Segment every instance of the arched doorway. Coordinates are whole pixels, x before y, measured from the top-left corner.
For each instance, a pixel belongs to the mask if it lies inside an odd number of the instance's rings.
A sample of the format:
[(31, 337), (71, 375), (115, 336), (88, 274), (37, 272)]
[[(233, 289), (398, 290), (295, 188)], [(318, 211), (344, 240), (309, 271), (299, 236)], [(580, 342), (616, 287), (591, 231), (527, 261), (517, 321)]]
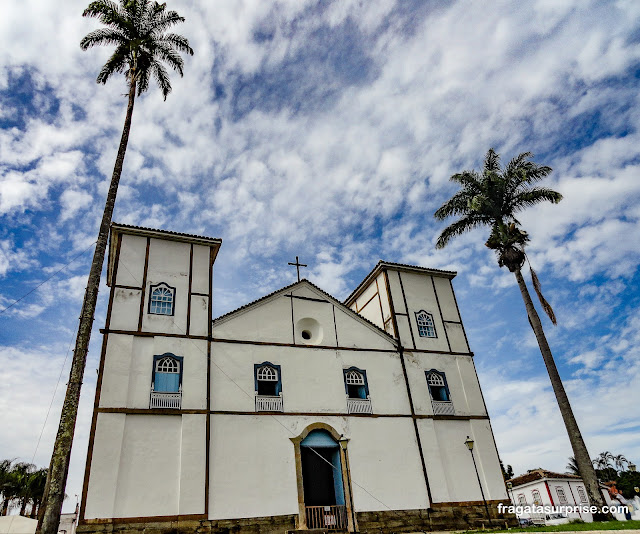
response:
[(346, 440), (339, 443), (340, 436), (330, 426), (318, 423), (310, 426), (298, 438), (292, 438), (296, 451), (296, 468), (298, 476), (299, 510), (299, 528), (355, 531), (348, 478)]

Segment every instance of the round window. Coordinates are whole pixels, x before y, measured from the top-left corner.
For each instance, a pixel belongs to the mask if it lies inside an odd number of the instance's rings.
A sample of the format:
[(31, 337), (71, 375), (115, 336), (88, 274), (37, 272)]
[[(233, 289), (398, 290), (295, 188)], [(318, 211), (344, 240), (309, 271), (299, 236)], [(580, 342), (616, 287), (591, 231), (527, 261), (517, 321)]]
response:
[(296, 329), (296, 334), (297, 342), (301, 342), (306, 344), (317, 345), (321, 344), (323, 337), (323, 329), (318, 321), (310, 317), (306, 317), (297, 321), (295, 331)]

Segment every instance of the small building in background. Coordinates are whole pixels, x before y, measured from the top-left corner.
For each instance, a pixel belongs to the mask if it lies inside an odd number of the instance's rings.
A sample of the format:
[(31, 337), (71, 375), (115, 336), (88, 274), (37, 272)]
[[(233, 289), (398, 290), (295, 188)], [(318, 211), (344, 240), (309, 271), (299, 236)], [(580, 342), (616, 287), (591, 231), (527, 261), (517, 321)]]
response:
[[(534, 469), (507, 482), (509, 497), (515, 506), (529, 506), (533, 505), (558, 507), (565, 506), (590, 506), (584, 483), (579, 476), (565, 473), (558, 473), (542, 469)], [(561, 518), (547, 517), (551, 514), (539, 513), (526, 513), (518, 514), (518, 519), (529, 519), (537, 523), (545, 523)], [(570, 520), (582, 520), (586, 522), (593, 522), (592, 514), (583, 512), (577, 513), (563, 513)], [(602, 487), (601, 490), (606, 504), (610, 506), (620, 504), (612, 501), (606, 487)], [(624, 520), (624, 513), (620, 515), (617, 519)]]

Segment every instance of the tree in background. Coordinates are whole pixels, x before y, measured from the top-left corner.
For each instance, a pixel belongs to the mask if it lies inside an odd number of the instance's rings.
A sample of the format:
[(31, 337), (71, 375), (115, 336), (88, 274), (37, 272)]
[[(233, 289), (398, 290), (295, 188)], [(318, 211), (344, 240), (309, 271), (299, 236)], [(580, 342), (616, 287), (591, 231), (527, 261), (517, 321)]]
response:
[[(600, 508), (605, 504), (599, 489), (596, 474), (561, 380), (539, 317), (531, 298), (521, 270), (526, 260), (525, 245), (530, 241), (527, 232), (522, 229), (516, 216), (525, 209), (543, 202), (559, 203), (562, 198), (561, 194), (548, 188), (535, 185), (552, 173), (552, 168), (534, 163), (530, 152), (520, 153), (503, 168), (500, 163), (500, 156), (490, 148), (485, 157), (482, 173), (472, 170), (455, 174), (449, 179), (462, 187), (434, 213), (437, 220), (444, 220), (451, 216), (459, 216), (458, 220), (446, 227), (439, 236), (436, 245), (437, 249), (445, 247), (452, 238), (478, 227), (486, 226), (490, 227), (490, 235), (485, 245), (496, 252), (499, 266), (505, 266), (514, 274), (524, 302), (528, 318), (537, 340), (569, 436), (577, 466), (586, 488), (591, 503)], [(542, 295), (539, 280), (531, 268), (533, 285), (543, 308), (555, 325), (555, 316), (551, 307)]]
[(56, 534), (58, 529), (76, 421), (81, 388), (97, 299), (100, 278), (108, 239), (108, 235), (129, 136), (135, 99), (147, 90), (151, 77), (155, 80), (165, 99), (171, 90), (169, 76), (163, 62), (183, 76), (183, 62), (179, 51), (192, 55), (193, 51), (185, 37), (172, 33), (166, 33), (168, 29), (185, 20), (175, 11), (166, 10), (166, 4), (144, 0), (120, 0), (119, 4), (110, 0), (95, 0), (84, 10), (83, 16), (97, 18), (105, 27), (92, 31), (82, 39), (80, 45), (82, 50), (101, 45), (115, 45), (115, 50), (98, 74), (97, 83), (105, 84), (115, 73), (124, 74), (128, 88), (128, 104), (121, 138), (97, 240), (82, 308), (70, 376), (50, 465), (43, 513), (40, 518), (38, 530), (45, 534)]
[(30, 517), (34, 518), (43, 498), (48, 469), (37, 469), (33, 464), (22, 462), (15, 462), (11, 460), (1, 460), (0, 465), (0, 493), (2, 497), (2, 503), (0, 507), (0, 515), (7, 516), (10, 506), (20, 506), (20, 515), (26, 516), (27, 507), (30, 507)]

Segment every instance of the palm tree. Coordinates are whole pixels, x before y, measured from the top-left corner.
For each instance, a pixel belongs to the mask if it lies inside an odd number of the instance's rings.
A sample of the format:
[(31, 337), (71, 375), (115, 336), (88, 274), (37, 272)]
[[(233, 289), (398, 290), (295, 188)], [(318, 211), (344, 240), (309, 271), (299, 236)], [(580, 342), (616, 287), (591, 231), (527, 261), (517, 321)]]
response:
[(0, 506), (0, 516), (5, 516), (7, 513), (10, 500), (13, 498), (12, 483), (12, 476), (13, 460), (7, 459), (0, 461), (0, 493), (2, 496), (2, 503)]
[(39, 507), (40, 507), (45, 491), (47, 476), (47, 469), (41, 468), (31, 473), (27, 483), (28, 487), (28, 496), (31, 506), (30, 518), (35, 518)]
[(612, 460), (616, 469), (620, 472), (624, 471), (625, 467), (629, 463), (625, 456), (623, 454), (619, 454), (612, 457)]
[[(458, 220), (444, 229), (437, 240), (436, 247), (443, 248), (454, 237), (481, 226), (488, 226), (491, 231), (486, 246), (496, 251), (499, 267), (505, 266), (515, 275), (526, 309), (529, 321), (536, 336), (569, 437), (577, 466), (585, 484), (591, 504), (601, 508), (604, 504), (594, 469), (573, 413), (540, 321), (521, 272), (526, 258), (524, 247), (529, 240), (528, 233), (521, 229), (516, 215), (528, 207), (544, 202), (558, 203), (562, 198), (561, 194), (548, 188), (535, 185), (552, 172), (551, 167), (539, 165), (530, 160), (534, 156), (528, 152), (522, 153), (510, 161), (505, 167), (501, 167), (499, 155), (491, 148), (486, 154), (482, 173), (472, 170), (454, 174), (450, 179), (460, 185), (461, 189), (435, 212), (435, 217), (440, 221), (452, 216), (460, 216)], [(555, 325), (556, 322), (552, 309), (542, 296), (538, 279), (532, 269), (533, 284), (545, 311)]]
[(183, 62), (179, 51), (192, 55), (193, 51), (185, 37), (165, 31), (184, 20), (177, 12), (166, 10), (166, 4), (144, 0), (120, 0), (119, 5), (111, 0), (95, 0), (84, 10), (83, 16), (96, 18), (106, 26), (91, 32), (82, 39), (80, 45), (82, 50), (101, 45), (115, 45), (115, 50), (98, 74), (97, 83), (105, 84), (115, 73), (124, 73), (128, 87), (128, 105), (122, 134), (97, 240), (82, 309), (69, 381), (49, 471), (45, 501), (45, 511), (38, 529), (45, 534), (56, 534), (62, 505), (79, 401), (81, 387), (97, 298), (99, 284), (117, 190), (121, 174), (128, 141), (135, 99), (148, 89), (151, 76), (155, 79), (165, 99), (171, 90), (168, 73), (163, 62), (183, 76)]
[(574, 475), (578, 475), (579, 477), (579, 471), (574, 457), (572, 456), (570, 457), (569, 458), (569, 462), (566, 466), (567, 472)]

